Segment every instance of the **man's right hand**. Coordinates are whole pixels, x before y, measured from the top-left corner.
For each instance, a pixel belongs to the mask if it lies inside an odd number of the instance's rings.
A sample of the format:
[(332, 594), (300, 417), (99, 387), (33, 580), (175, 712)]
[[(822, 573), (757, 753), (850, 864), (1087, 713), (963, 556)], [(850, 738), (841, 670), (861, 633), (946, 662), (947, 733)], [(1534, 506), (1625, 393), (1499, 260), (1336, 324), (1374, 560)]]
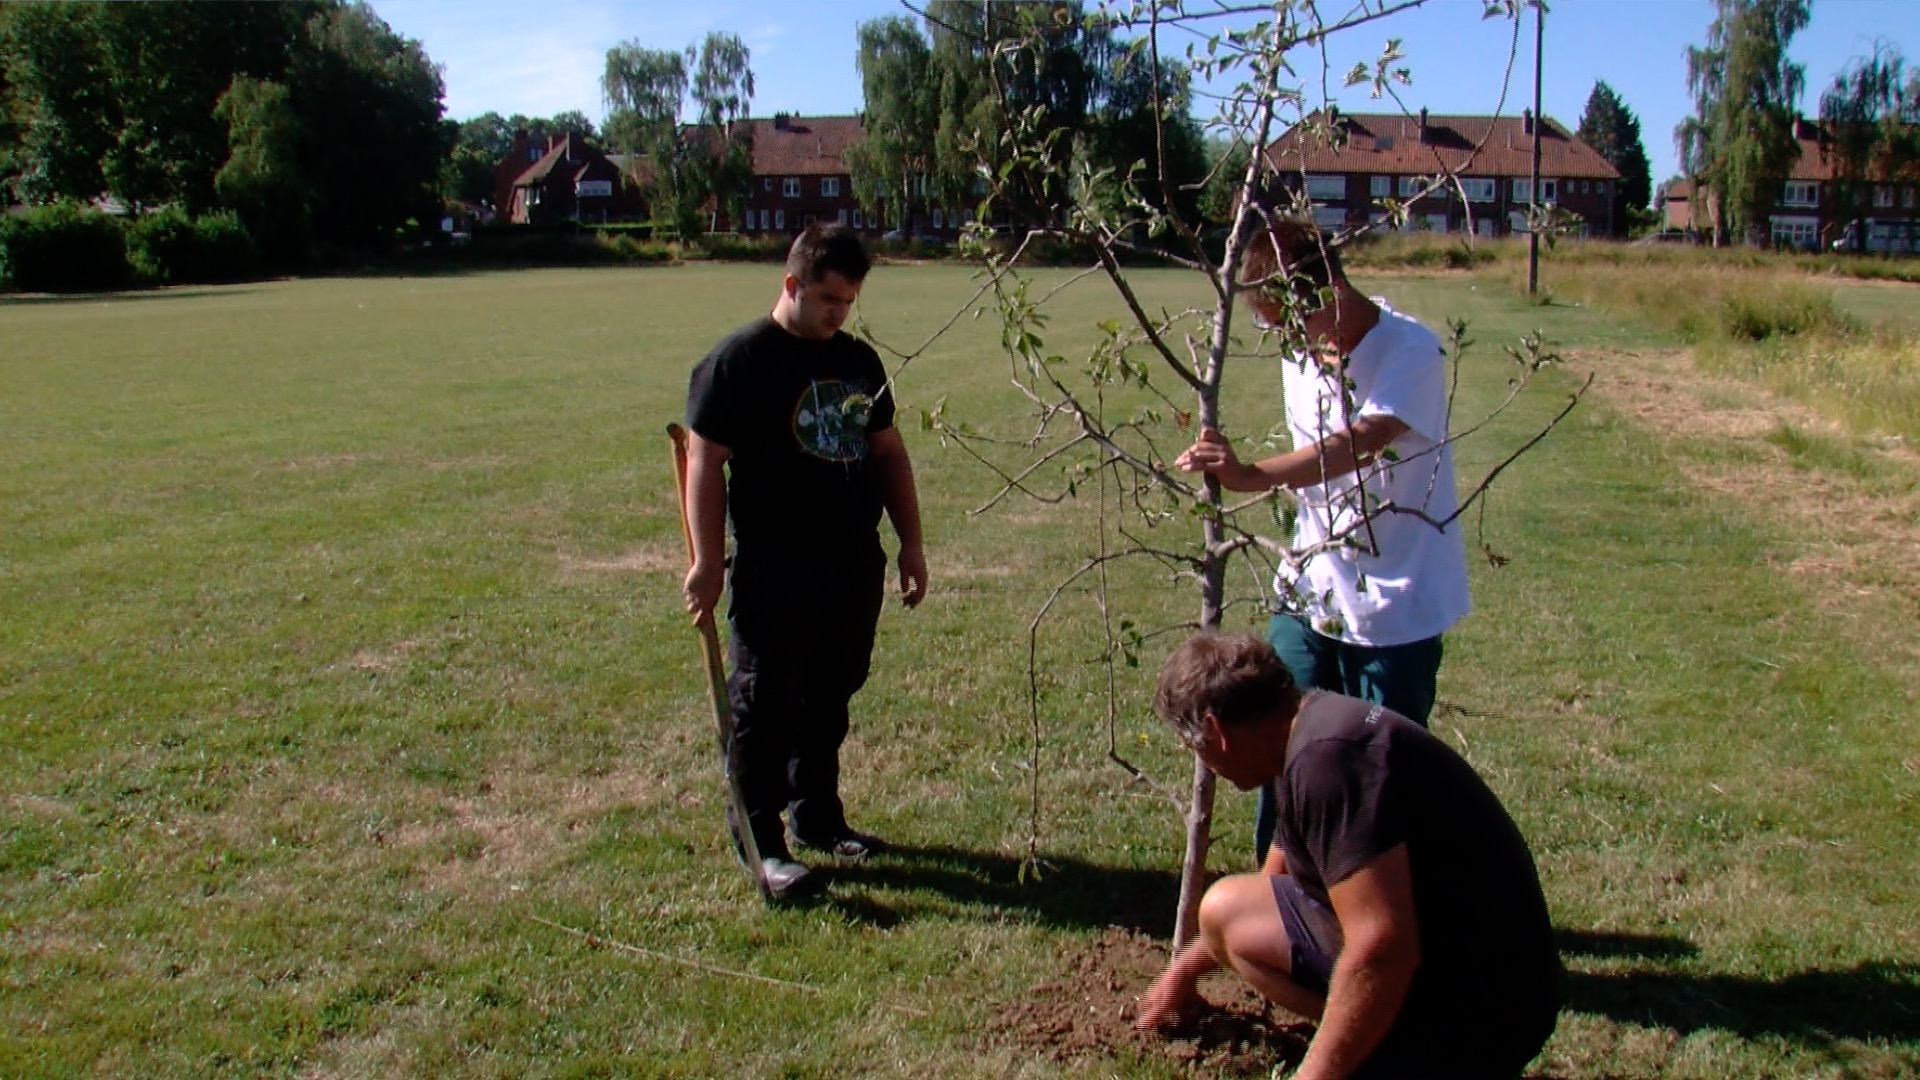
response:
[(686, 610), (696, 626), (706, 625), (711, 618), (724, 586), (724, 566), (709, 565), (703, 562), (696, 562), (686, 575), (683, 585), (683, 597)]
[(1243, 491), (1265, 490), (1269, 486), (1257, 471), (1238, 459), (1230, 441), (1213, 427), (1203, 427), (1196, 442), (1176, 458), (1175, 466), (1183, 471), (1211, 474), (1228, 490)]

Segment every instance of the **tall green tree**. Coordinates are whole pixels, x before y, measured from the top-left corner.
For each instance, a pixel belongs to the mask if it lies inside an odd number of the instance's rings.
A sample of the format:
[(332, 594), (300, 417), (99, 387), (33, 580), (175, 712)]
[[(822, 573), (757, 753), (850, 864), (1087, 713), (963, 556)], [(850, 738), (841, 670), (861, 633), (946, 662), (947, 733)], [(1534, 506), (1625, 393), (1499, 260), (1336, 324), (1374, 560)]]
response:
[(317, 241), (360, 251), (385, 248), (410, 221), (423, 227), (439, 220), (441, 165), (449, 148), (441, 123), (444, 90), (438, 70), (415, 41), (396, 34), (364, 2), (333, 6), (309, 19), (288, 83), (301, 137), (300, 169), (313, 191), (312, 218)]
[[(1073, 135), (1084, 131), (1102, 95), (1115, 47), (1109, 24), (1099, 16), (1089, 17), (1080, 3), (993, 4), (980, 0), (935, 0), (924, 9), (931, 40), (930, 70), (939, 118), (935, 131), (934, 169), (928, 183), (930, 196), (950, 204), (970, 197), (981, 170), (999, 175), (1004, 165), (1020, 156), (1011, 151), (1014, 143), (1044, 143), (1060, 161), (1069, 157)], [(1001, 208), (1022, 222), (1046, 222), (1068, 201), (1065, 170), (1037, 170), (1021, 166), (998, 180)]]
[[(1913, 183), (1920, 175), (1920, 71), (1908, 71), (1898, 46), (1877, 41), (1872, 57), (1855, 59), (1821, 96), (1820, 115), (1833, 165), (1833, 178), (1828, 188), (1829, 203), (1842, 221), (1871, 215), (1875, 188), (1900, 180)], [(1866, 229), (1855, 228), (1845, 235), (1857, 251), (1867, 242)]]
[(1809, 19), (1809, 0), (1716, 0), (1716, 15), (1703, 46), (1690, 46), (1687, 52), (1688, 86), (1695, 99), (1695, 113), (1680, 123), (1675, 133), (1684, 170), (1706, 189), (1716, 245), (1730, 233), (1760, 244), (1767, 239), (1769, 213), (1799, 152), (1793, 129), (1805, 69), (1787, 58), (1788, 44)]
[[(749, 114), (753, 85), (749, 51), (735, 34), (710, 33), (701, 46), (680, 52), (649, 48), (631, 40), (608, 50), (601, 88), (610, 109), (605, 125), (606, 138), (615, 150), (644, 158), (649, 175), (645, 182), (654, 219), (685, 239), (699, 236), (707, 226), (702, 217), (711, 213), (710, 202), (725, 203), (736, 214), (746, 180), (751, 174), (751, 147), (744, 122)], [(683, 126), (680, 119), (691, 89), (699, 123)]]
[(1620, 179), (1614, 190), (1612, 219), (1615, 235), (1625, 235), (1630, 222), (1630, 213), (1645, 214), (1652, 195), (1650, 163), (1642, 140), (1640, 121), (1605, 81), (1597, 81), (1587, 100), (1577, 135), (1620, 173)]
[(300, 162), (302, 131), (287, 87), (279, 83), (237, 76), (215, 106), (214, 116), (228, 131), (229, 152), (213, 182), (220, 204), (236, 212), (265, 255), (274, 262), (299, 262), (312, 244), (311, 189)]
[(1145, 204), (1189, 223), (1199, 222), (1202, 188), (1210, 165), (1201, 129), (1191, 114), (1190, 72), (1180, 63), (1155, 59), (1142, 41), (1133, 47), (1111, 49), (1106, 76), (1095, 84), (1096, 94), (1084, 133), (1079, 140), (1079, 157), (1094, 172), (1105, 170), (1118, 182), (1107, 190), (1110, 217), (1125, 217), (1125, 206)]
[(863, 86), (863, 138), (845, 153), (852, 184), (859, 202), (877, 220), (884, 218), (902, 231), (909, 230), (915, 212), (925, 206), (925, 182), (934, 170), (935, 131), (939, 123), (936, 89), (931, 78), (930, 44), (913, 21), (898, 15), (860, 22), (857, 32), (856, 64)]
[(753, 176), (753, 145), (749, 118), (754, 86), (749, 49), (736, 34), (712, 32), (702, 41), (689, 89), (697, 112), (702, 152), (694, 158), (701, 185), (709, 195), (709, 228), (715, 227), (715, 215), (724, 212), (732, 222), (739, 222)]
[(113, 144), (119, 111), (112, 97), (107, 58), (99, 42), (98, 22), (102, 8), (91, 5), (35, 3), (0, 6), (0, 69), (5, 72), (5, 98), (0, 105), (15, 136), (0, 145), (0, 164), (12, 200), (35, 204), (61, 199), (90, 199), (105, 192), (104, 160)]

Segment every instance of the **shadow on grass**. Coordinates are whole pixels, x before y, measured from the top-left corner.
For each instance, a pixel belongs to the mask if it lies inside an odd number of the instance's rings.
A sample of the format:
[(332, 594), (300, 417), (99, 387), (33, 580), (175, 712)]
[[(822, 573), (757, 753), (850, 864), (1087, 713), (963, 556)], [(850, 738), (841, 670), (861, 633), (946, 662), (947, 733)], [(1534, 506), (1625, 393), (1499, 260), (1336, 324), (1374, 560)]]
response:
[(1674, 936), (1642, 934), (1629, 932), (1556, 930), (1555, 936), (1559, 951), (1564, 955), (1575, 955), (1599, 958), (1635, 958), (1652, 961), (1669, 961), (1689, 958), (1698, 954), (1698, 947), (1686, 939)]
[[(1171, 933), (1178, 892), (1178, 876), (1165, 870), (1102, 866), (1064, 857), (1044, 861), (1038, 878), (1021, 879), (1019, 858), (946, 846), (916, 847), (896, 845), (867, 862), (831, 867), (829, 893), (818, 901), (851, 919), (881, 928), (898, 925), (933, 905), (913, 894), (937, 894), (942, 903), (981, 908), (983, 913), (1020, 912), (1047, 926), (1086, 928), (1118, 927), (1163, 938)], [(882, 890), (904, 894), (898, 897), (876, 895)]]
[(244, 285), (208, 285), (204, 286), (177, 286), (140, 290), (58, 293), (0, 294), (0, 308), (51, 305), (144, 301), (180, 300), (214, 295), (227, 296), (245, 295), (256, 290)]
[(1605, 1016), (1615, 1021), (1671, 1029), (1685, 1034), (1705, 1030), (1729, 1031), (1745, 1038), (1775, 1036), (1818, 1048), (1842, 1039), (1920, 1044), (1920, 964), (1872, 960), (1850, 968), (1807, 971), (1775, 978), (1669, 972), (1569, 973), (1567, 1007), (1572, 1010)]

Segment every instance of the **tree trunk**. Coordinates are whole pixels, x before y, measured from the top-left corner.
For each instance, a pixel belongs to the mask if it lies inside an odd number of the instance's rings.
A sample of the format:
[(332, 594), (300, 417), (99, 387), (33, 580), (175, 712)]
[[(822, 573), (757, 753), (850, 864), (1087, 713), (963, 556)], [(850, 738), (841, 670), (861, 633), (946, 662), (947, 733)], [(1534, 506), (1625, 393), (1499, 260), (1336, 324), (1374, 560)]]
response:
[(1196, 754), (1194, 758), (1191, 799), (1187, 816), (1186, 848), (1181, 871), (1181, 885), (1174, 936), (1176, 953), (1198, 934), (1198, 909), (1206, 884), (1206, 866), (1210, 845), (1216, 778)]
[[(1214, 775), (1196, 755), (1187, 820), (1186, 848), (1182, 866), (1174, 939), (1176, 951), (1185, 946), (1198, 933), (1198, 908), (1206, 886), (1206, 865), (1210, 844), (1216, 785)], [(1208, 633), (1220, 627), (1224, 596), (1225, 556), (1218, 554), (1224, 535), (1218, 515), (1222, 506), (1221, 489), (1217, 479), (1208, 474), (1202, 481), (1212, 513), (1204, 521), (1203, 540), (1206, 549), (1201, 580), (1201, 629)], [(1216, 362), (1209, 373), (1209, 385), (1199, 393), (1197, 422), (1200, 428), (1219, 428), (1218, 387), (1221, 365)], [(1225, 326), (1216, 332), (1216, 356), (1224, 356)]]

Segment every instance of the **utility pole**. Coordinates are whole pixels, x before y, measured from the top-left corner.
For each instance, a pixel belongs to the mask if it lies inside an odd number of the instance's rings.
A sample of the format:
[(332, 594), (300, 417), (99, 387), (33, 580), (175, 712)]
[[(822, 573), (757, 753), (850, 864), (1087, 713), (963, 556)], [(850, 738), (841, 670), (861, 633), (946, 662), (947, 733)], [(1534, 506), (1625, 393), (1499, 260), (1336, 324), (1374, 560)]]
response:
[(1544, 125), (1544, 116), (1542, 112), (1542, 74), (1544, 0), (1533, 0), (1536, 16), (1536, 47), (1533, 116), (1533, 139), (1531, 161), (1528, 275), (1528, 296), (1536, 296), (1538, 288), (1538, 277), (1541, 174), (1541, 130)]

